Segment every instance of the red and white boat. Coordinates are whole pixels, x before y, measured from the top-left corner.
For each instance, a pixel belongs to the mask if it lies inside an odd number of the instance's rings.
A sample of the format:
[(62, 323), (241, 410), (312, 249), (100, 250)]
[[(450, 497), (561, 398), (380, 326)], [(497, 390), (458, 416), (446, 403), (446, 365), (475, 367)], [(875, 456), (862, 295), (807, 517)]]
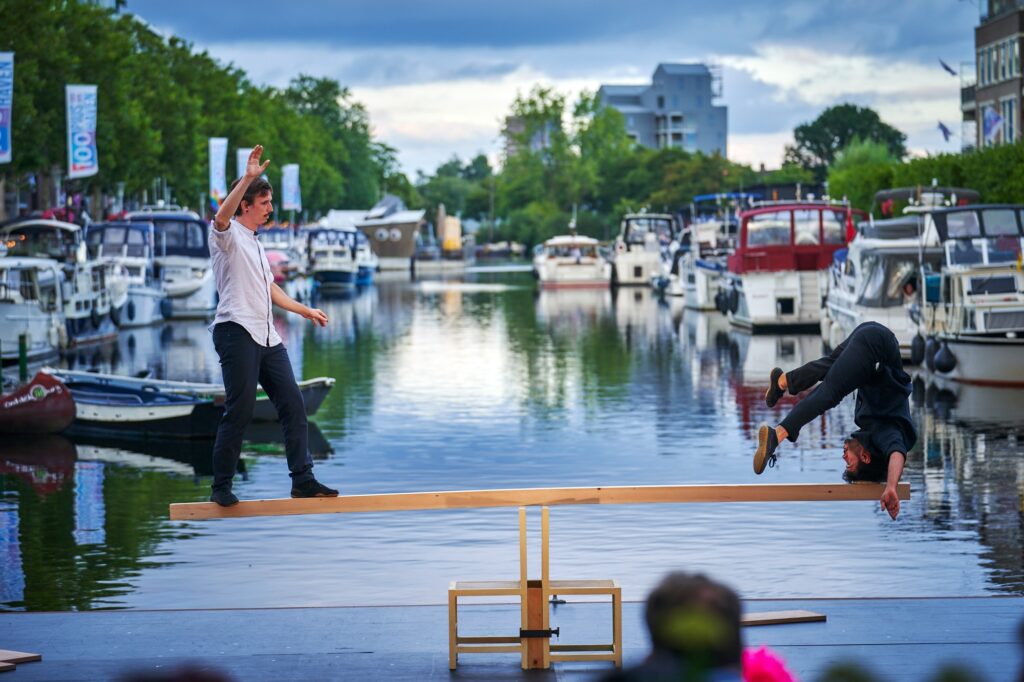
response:
[(36, 374), (31, 381), (9, 393), (0, 396), (0, 433), (33, 433), (37, 434), (56, 433), (68, 428), (75, 419), (75, 404), (70, 391), (61, 381), (49, 374), (41, 372)]
[(864, 216), (863, 212), (852, 209), (848, 204), (822, 200), (797, 200), (781, 202), (760, 202), (739, 214), (740, 228), (736, 249), (727, 259), (727, 269), (717, 300), (718, 309), (725, 313), (733, 325), (752, 330), (780, 329), (817, 331), (822, 314), (822, 287), (819, 279), (832, 262), (835, 251), (845, 247), (853, 229), (853, 215)]

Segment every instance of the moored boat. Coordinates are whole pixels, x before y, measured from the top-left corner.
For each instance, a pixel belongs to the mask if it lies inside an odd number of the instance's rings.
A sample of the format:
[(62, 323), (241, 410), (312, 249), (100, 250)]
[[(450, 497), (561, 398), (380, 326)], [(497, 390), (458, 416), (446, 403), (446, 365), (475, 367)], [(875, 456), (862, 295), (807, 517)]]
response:
[(224, 409), (212, 397), (171, 393), (152, 388), (114, 385), (86, 377), (72, 377), (60, 375), (61, 380), (70, 391), (75, 404), (75, 419), (66, 432), (71, 435), (113, 436), (139, 440), (171, 438), (213, 438)]
[(907, 209), (923, 215), (925, 231), (935, 230), (944, 252), (944, 262), (939, 273), (922, 264), (921, 275), (923, 297), (915, 314), (920, 336), (914, 340), (914, 360), (923, 361), (927, 370), (950, 380), (981, 385), (1015, 387), (1024, 386), (1024, 273), (1021, 266), (1024, 249), (1024, 205), (978, 205), (934, 209), (925, 207)]
[(599, 252), (599, 242), (593, 238), (572, 234), (553, 237), (538, 246), (533, 262), (534, 272), (542, 289), (567, 288), (600, 288), (609, 287), (611, 283), (611, 265)]
[[(89, 372), (85, 371), (44, 368), (44, 371), (68, 381), (88, 382), (103, 387), (197, 397), (211, 400), (218, 405), (224, 405), (225, 391), (223, 384), (166, 380)], [(314, 416), (335, 383), (335, 379), (330, 377), (318, 377), (297, 382), (304, 401), (307, 416)], [(257, 399), (253, 414), (253, 421), (277, 421), (277, 412), (263, 388), (257, 386)]]
[(154, 273), (154, 227), (148, 223), (97, 223), (89, 226), (86, 236), (86, 241), (96, 258), (110, 258), (122, 268), (128, 282), (127, 302), (118, 313), (118, 324), (122, 327), (134, 327), (150, 325), (163, 319), (165, 295)]
[(864, 215), (845, 203), (816, 200), (799, 200), (779, 202), (759, 202), (739, 214), (740, 230), (736, 249), (727, 259), (728, 267), (718, 299), (720, 307), (734, 326), (753, 330), (784, 329), (818, 331), (820, 324), (822, 303), (819, 275), (832, 262), (834, 252), (846, 245), (848, 228), (852, 231), (852, 219), (855, 214)]
[(611, 279), (613, 285), (624, 286), (647, 286), (663, 272), (663, 262), (670, 264), (673, 256), (673, 246), (678, 246), (679, 226), (675, 216), (667, 214), (636, 213), (625, 215), (621, 221), (619, 234), (613, 244), (611, 260), (612, 264)]
[(57, 378), (44, 372), (39, 372), (30, 381), (8, 393), (0, 396), (0, 433), (30, 433), (43, 434), (60, 432), (70, 426), (75, 417), (75, 404), (69, 389)]

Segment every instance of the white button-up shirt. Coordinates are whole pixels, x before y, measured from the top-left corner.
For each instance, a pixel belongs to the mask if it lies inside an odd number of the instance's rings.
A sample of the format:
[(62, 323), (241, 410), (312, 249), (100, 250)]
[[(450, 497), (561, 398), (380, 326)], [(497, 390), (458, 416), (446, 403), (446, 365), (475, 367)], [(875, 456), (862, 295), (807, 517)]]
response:
[(234, 322), (245, 328), (256, 343), (269, 348), (283, 342), (273, 325), (271, 290), (273, 276), (268, 260), (255, 232), (247, 228), (236, 220), (232, 218), (227, 229), (220, 232), (212, 222), (209, 241), (213, 272), (219, 297), (216, 316), (210, 329), (222, 322)]

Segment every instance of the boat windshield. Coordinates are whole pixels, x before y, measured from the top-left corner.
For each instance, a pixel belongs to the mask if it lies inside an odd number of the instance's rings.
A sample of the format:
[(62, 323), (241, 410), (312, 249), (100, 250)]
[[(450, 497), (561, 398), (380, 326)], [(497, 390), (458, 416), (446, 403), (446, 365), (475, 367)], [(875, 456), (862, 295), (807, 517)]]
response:
[(106, 256), (115, 257), (125, 255), (131, 257), (147, 257), (146, 240), (147, 235), (145, 228), (132, 228), (124, 225), (112, 226), (103, 227), (99, 229), (90, 229), (86, 238), (91, 251), (99, 257)]
[(156, 232), (157, 251), (162, 255), (183, 256), (197, 258), (209, 258), (209, 252), (206, 240), (206, 226), (202, 221), (160, 219), (153, 221)]
[(665, 217), (633, 217), (626, 219), (624, 229), (625, 240), (631, 244), (643, 244), (648, 239), (647, 234), (654, 234), (653, 239), (663, 246), (671, 243), (675, 236), (673, 221)]
[(49, 258), (65, 262), (73, 260), (77, 240), (74, 232), (59, 229), (33, 228), (13, 229), (7, 234), (5, 243), (8, 256), (16, 256)]
[(563, 245), (550, 245), (546, 247), (546, 253), (549, 258), (597, 258), (597, 252), (596, 245), (578, 244), (565, 244)]
[(748, 246), (788, 246), (791, 242), (791, 227), (790, 222), (791, 212), (786, 211), (759, 213), (751, 216), (746, 224)]
[(904, 302), (903, 285), (914, 277), (918, 267), (918, 257), (912, 254), (884, 254), (876, 252), (866, 252), (861, 255), (862, 285), (858, 297), (858, 304), (871, 307), (887, 307), (900, 305)]

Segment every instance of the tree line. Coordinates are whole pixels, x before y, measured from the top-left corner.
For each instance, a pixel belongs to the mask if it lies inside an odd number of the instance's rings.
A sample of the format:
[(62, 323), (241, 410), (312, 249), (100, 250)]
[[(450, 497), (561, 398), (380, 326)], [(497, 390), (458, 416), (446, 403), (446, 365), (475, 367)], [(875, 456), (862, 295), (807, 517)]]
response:
[[(180, 38), (161, 36), (136, 17), (78, 0), (0, 0), (0, 51), (15, 52), (12, 142), (13, 162), (0, 166), (0, 173), (9, 185), (46, 190), (54, 168), (67, 168), (64, 84), (96, 84), (98, 88), (97, 144), (100, 167), (99, 175), (70, 182), (67, 189), (85, 194), (114, 194), (120, 182), (128, 196), (153, 195), (154, 182), (170, 188), (176, 201), (194, 206), (208, 187), (208, 137), (228, 137), (230, 150), (262, 144), (273, 163), (267, 172), (270, 181), (279, 187), (282, 164), (300, 163), (303, 206), (314, 216), (331, 208), (368, 208), (379, 199), (383, 188), (406, 194), (412, 186), (398, 171), (396, 150), (373, 139), (367, 110), (336, 80), (299, 75), (284, 89), (255, 85), (239, 67), (224, 65)], [(228, 154), (228, 178), (234, 177), (234, 151)], [(39, 191), (45, 203), (47, 191)]]

